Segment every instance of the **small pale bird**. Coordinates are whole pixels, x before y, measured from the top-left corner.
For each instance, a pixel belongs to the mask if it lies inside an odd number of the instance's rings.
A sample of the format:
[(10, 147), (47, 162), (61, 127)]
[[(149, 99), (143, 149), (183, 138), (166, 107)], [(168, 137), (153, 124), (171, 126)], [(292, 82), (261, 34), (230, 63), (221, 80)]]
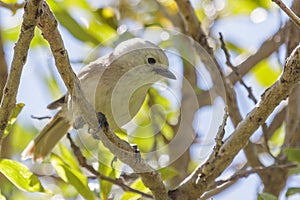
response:
[[(96, 111), (104, 114), (111, 129), (115, 130), (129, 122), (137, 113), (145, 99), (148, 90), (152, 84), (164, 78), (176, 79), (173, 73), (168, 70), (168, 59), (163, 50), (156, 45), (143, 39), (138, 38), (134, 38), (123, 42), (116, 46), (113, 52), (107, 55), (102, 57), (82, 68), (78, 75), (82, 89), (86, 98), (94, 107)], [(35, 139), (31, 141), (22, 153), (22, 159), (33, 158), (33, 160), (42, 159), (49, 153), (59, 141), (72, 127), (76, 128), (76, 124), (81, 119), (76, 112), (76, 108), (72, 107), (69, 94), (66, 95), (50, 104), (47, 108), (52, 109), (61, 108), (51, 120), (41, 131)]]

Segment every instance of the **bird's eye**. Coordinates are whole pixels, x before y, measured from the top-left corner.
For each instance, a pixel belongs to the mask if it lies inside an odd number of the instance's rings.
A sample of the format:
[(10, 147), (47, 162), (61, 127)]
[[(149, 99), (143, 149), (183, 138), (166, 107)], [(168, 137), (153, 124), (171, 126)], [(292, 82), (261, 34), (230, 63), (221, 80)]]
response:
[(154, 58), (150, 57), (147, 59), (148, 64), (151, 64), (152, 65), (156, 63), (156, 60)]

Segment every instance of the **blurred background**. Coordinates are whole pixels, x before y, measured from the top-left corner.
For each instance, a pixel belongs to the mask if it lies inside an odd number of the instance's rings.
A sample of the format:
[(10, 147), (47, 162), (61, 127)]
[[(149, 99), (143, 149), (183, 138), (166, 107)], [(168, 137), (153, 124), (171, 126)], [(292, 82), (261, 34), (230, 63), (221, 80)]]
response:
[[(69, 55), (72, 67), (77, 72), (86, 64), (112, 51), (115, 46), (122, 41), (134, 37), (146, 38), (165, 50), (170, 62), (170, 68), (179, 78), (175, 81), (163, 81), (153, 85), (142, 108), (132, 123), (124, 127), (128, 136), (120, 129), (117, 134), (131, 143), (137, 144), (144, 158), (154, 167), (159, 168), (170, 188), (174, 187), (196, 167), (204, 161), (212, 150), (216, 133), (223, 117), (225, 104), (223, 100), (213, 94), (201, 102), (201, 94), (210, 89), (213, 83), (208, 71), (202, 63), (197, 53), (192, 51), (184, 32), (184, 25), (175, 2), (171, 0), (93, 0), (61, 1), (47, 0), (59, 23), (58, 27)], [(55, 112), (46, 109), (48, 104), (66, 93), (66, 89), (56, 69), (53, 57), (47, 43), (43, 38), (40, 30), (36, 29), (22, 77), (16, 102), (25, 104), (9, 135), (5, 138), (1, 152), (3, 156), (23, 163), (40, 179), (44, 188), (52, 191), (55, 195), (25, 192), (16, 188), (2, 176), (0, 185), (1, 193), (9, 199), (81, 199), (85, 196), (78, 191), (72, 182), (64, 180), (48, 157), (43, 163), (33, 163), (29, 161), (21, 161), (20, 153), (50, 119), (38, 120), (31, 117), (53, 116)], [(214, 48), (216, 57), (226, 75), (232, 72), (225, 64), (224, 52), (220, 49), (219, 32), (223, 34), (233, 65), (238, 66), (260, 49), (261, 45), (277, 32), (288, 19), (272, 1), (252, 0), (191, 0), (192, 5), (208, 36), (210, 45)], [(257, 62), (243, 77), (246, 84), (251, 87), (255, 97), (259, 99), (264, 90), (273, 84), (280, 75), (286, 55), (286, 47), (282, 45), (278, 48), (274, 48), (274, 52)], [(126, 166), (117, 161), (114, 169), (109, 168), (114, 156), (100, 144), (91, 139), (88, 134), (72, 131), (72, 136), (78, 143), (90, 163), (104, 173), (112, 177), (117, 177), (125, 171), (130, 173)], [(17, 41), (22, 20), (23, 9), (11, 10), (0, 6), (0, 28), (6, 61), (9, 69), (12, 58), (14, 45)], [(261, 181), (258, 175), (254, 174), (237, 181), (229, 187), (213, 197), (217, 200), (230, 199), (241, 199), (248, 200), (257, 199), (258, 193), (262, 191)], [(116, 186), (105, 192), (104, 186), (99, 190), (99, 185), (104, 184), (84, 170), (78, 169), (80, 173), (88, 177), (87, 188), (95, 197), (121, 199), (136, 199), (140, 196), (125, 194)], [(169, 154), (175, 149), (157, 150), (166, 146), (175, 138), (178, 123), (182, 126), (187, 126), (187, 134), (195, 136), (173, 157)], [(244, 87), (236, 82), (235, 87), (239, 109), (243, 117), (255, 106)], [(198, 105), (197, 110), (181, 110), (185, 97), (183, 89), (184, 81), (191, 88)], [(55, 155), (67, 162), (73, 160), (69, 142), (64, 138), (54, 150)], [(275, 131), (271, 139), (272, 145), (272, 153), (276, 154), (283, 142), (285, 130), (283, 122)], [(227, 178), (237, 170), (243, 167), (247, 161), (243, 152), (240, 152), (229, 168), (222, 174), (221, 178)], [(284, 199), (288, 187), (300, 187), (299, 175), (294, 175), (289, 177), (286, 187), (279, 198)], [(228, 119), (225, 138), (235, 129), (232, 122)], [(139, 179), (132, 178), (132, 186), (144, 191)], [(275, 116), (287, 103), (283, 102), (268, 120), (267, 124), (271, 122)], [(258, 129), (252, 137), (251, 141), (258, 141), (262, 135), (262, 130)], [(262, 163), (273, 163), (272, 157), (262, 155)], [(22, 3), (24, 1), (4, 0), (3, 2), (11, 4)], [(289, 196), (288, 199), (299, 199), (300, 195)], [(293, 0), (285, 0), (286, 5), (290, 6)], [(192, 113), (185, 118), (181, 116), (185, 112)], [(157, 132), (156, 126), (161, 127)], [(190, 123), (185, 125), (186, 119)]]

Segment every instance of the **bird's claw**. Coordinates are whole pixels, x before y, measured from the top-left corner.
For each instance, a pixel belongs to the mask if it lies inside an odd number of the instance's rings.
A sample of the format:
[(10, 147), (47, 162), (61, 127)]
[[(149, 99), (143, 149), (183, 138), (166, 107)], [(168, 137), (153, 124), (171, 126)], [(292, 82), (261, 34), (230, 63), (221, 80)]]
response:
[(135, 144), (131, 144), (132, 149), (134, 150), (136, 161), (136, 163), (141, 161), (141, 154), (139, 149), (137, 145)]

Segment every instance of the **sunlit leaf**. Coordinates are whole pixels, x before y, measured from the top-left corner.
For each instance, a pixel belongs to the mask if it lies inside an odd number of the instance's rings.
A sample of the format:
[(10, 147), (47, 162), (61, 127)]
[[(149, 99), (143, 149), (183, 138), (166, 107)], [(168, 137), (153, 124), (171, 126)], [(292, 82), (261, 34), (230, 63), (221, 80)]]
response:
[(172, 127), (171, 127), (167, 124), (165, 124), (161, 130), (161, 132), (164, 136), (166, 139), (170, 141), (174, 136), (174, 133)]
[(271, 3), (271, 1), (255, 0), (248, 0), (238, 1), (238, 2), (235, 0), (227, 0), (226, 8), (225, 8), (228, 13), (229, 11), (232, 15), (245, 14), (249, 14), (256, 8), (261, 7), (267, 9), (270, 7)]
[[(108, 41), (113, 38), (117, 37), (117, 32), (107, 24), (106, 23), (102, 23), (98, 21), (93, 21), (89, 23), (88, 31), (96, 37), (97, 37), (97, 39), (103, 43), (105, 43), (105, 41)], [(97, 46), (99, 44), (98, 42)], [(102, 31), (99, 31), (100, 30)]]
[(41, 77), (43, 81), (44, 84), (45, 82), (47, 89), (48, 87), (49, 91), (53, 97), (54, 98), (60, 98), (62, 96), (62, 92), (60, 88), (52, 70), (50, 70), (50, 75), (45, 76), (47, 75)]
[(75, 0), (77, 1), (71, 0), (65, 0), (63, 1), (64, 5), (65, 5), (69, 7), (74, 6), (79, 7), (85, 9), (91, 10), (92, 9), (88, 3), (84, 0)]
[(265, 193), (261, 193), (263, 194), (259, 194), (258, 199), (259, 200), (277, 200), (277, 197), (271, 194)]
[(59, 143), (59, 147), (61, 152), (62, 157), (65, 163), (72, 168), (78, 170), (76, 171), (80, 171), (80, 169), (78, 165), (78, 163), (74, 155), (65, 147), (63, 143)]
[(287, 156), (289, 161), (300, 163), (300, 149), (298, 148), (289, 148), (284, 150), (284, 154)]
[[(99, 143), (98, 156), (98, 165), (99, 163), (98, 169), (99, 173), (114, 179), (116, 178), (116, 171), (115, 169), (111, 167), (112, 161), (113, 163), (114, 156), (108, 149), (104, 147), (102, 143)], [(113, 183), (103, 180), (100, 179), (99, 181), (100, 185), (100, 193), (101, 199), (108, 199), (109, 196), (112, 188)]]
[(91, 191), (88, 186), (88, 180), (86, 176), (79, 171), (67, 165), (60, 157), (53, 153), (52, 153), (50, 157), (50, 159), (51, 163), (58, 175), (60, 177), (66, 182), (70, 184), (75, 187), (78, 192), (86, 199), (92, 200), (96, 198), (95, 197)]
[(287, 197), (291, 196), (295, 194), (300, 194), (300, 188), (296, 188), (295, 187), (291, 188), (288, 188), (288, 189), (285, 195)]
[(6, 30), (1, 32), (1, 33), (3, 37), (3, 40), (6, 41), (11, 41), (16, 42), (19, 36), (20, 31), (21, 27), (21, 22), (19, 25), (8, 29), (4, 29)]
[(137, 144), (139, 148), (140, 151), (141, 149), (141, 152), (147, 152), (152, 151), (155, 140), (154, 135), (154, 131), (151, 125), (147, 125), (149, 126), (137, 126), (134, 135), (131, 136), (130, 142), (134, 144)]
[[(150, 192), (149, 188), (145, 187), (145, 186), (141, 180), (140, 178), (138, 179), (131, 184), (130, 187), (131, 187), (145, 193), (149, 193)], [(140, 199), (141, 197), (141, 195), (136, 193), (129, 192), (125, 192), (121, 199), (121, 200), (125, 200), (129, 199), (131, 200)]]
[(19, 1), (17, 0), (2, 0), (3, 2), (8, 3), (17, 3)]
[(272, 67), (269, 63), (267, 59), (265, 59), (256, 65), (251, 71), (255, 76), (259, 83), (263, 86), (267, 87), (272, 85), (278, 78), (281, 72), (280, 70), (277, 70)]
[(18, 162), (11, 160), (5, 159), (1, 159), (0, 162), (0, 172), (8, 179), (17, 187), (21, 190), (29, 192), (45, 192), (49, 193), (49, 191), (46, 191), (41, 184), (38, 178), (24, 165)]
[[(22, 124), (17, 122), (19, 121), (16, 121), (13, 126), (12, 132), (14, 133), (10, 135), (11, 139), (10, 140), (11, 150), (15, 150), (14, 151), (19, 153), (19, 152), (24, 150), (24, 149), (29, 143), (36, 135), (38, 131), (35, 127), (30, 124)], [(19, 139), (22, 138), (22, 140)]]
[(289, 175), (295, 174), (299, 174), (300, 172), (300, 165), (298, 165), (295, 167), (290, 169), (289, 171)]
[(95, 45), (97, 45), (101, 42), (96, 38), (95, 39), (94, 35), (90, 34), (87, 29), (83, 27), (73, 18), (65, 7), (63, 3), (64, 2), (48, 1), (49, 4), (59, 22), (76, 38), (84, 42), (89, 42)]
[(24, 103), (19, 103), (17, 104), (16, 104), (15, 108), (14, 108), (9, 120), (6, 128), (5, 129), (4, 134), (4, 138), (9, 134), (17, 118), (17, 117), (22, 110), (25, 105)]
[(226, 41), (226, 48), (227, 48), (232, 51), (237, 52), (235, 53), (240, 54), (245, 53), (246, 49), (243, 49), (238, 46), (235, 44), (229, 41)]
[(271, 150), (273, 155), (275, 155), (275, 156), (279, 154), (281, 150), (280, 148), (282, 145), (284, 141), (285, 135), (285, 126), (284, 124), (278, 128), (274, 133), (268, 142), (270, 146), (270, 150)]
[(5, 196), (2, 195), (0, 190), (0, 200), (6, 200)]
[(163, 167), (165, 168), (160, 168), (158, 171), (160, 172), (161, 176), (164, 181), (167, 180), (168, 180), (177, 175), (178, 175), (179, 172), (174, 168), (172, 167)]

